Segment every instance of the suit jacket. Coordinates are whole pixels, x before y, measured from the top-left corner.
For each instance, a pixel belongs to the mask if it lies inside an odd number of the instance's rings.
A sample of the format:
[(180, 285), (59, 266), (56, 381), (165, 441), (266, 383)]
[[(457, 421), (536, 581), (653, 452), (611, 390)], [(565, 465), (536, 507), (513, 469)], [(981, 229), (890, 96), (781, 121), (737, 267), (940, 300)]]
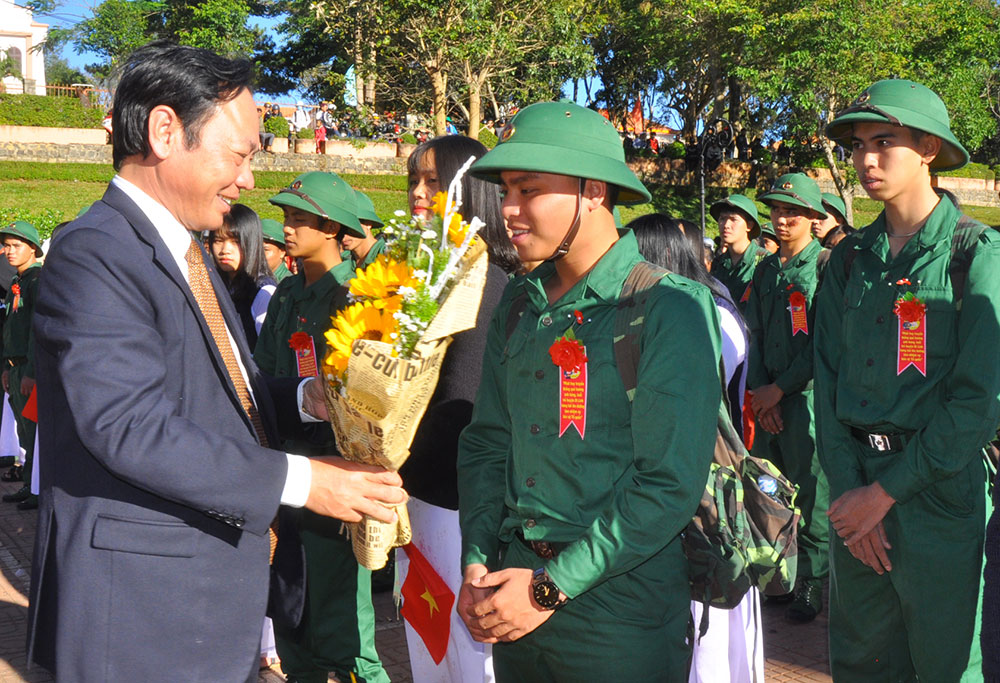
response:
[[(268, 527), (277, 510), (288, 467), (285, 454), (259, 446), (190, 288), (149, 220), (123, 192), (111, 185), (101, 201), (60, 233), (51, 249), (42, 278), (35, 319), (42, 493), (34, 556), (29, 615), (28, 659), (54, 671), (59, 681), (255, 681), (268, 581)], [(298, 421), (293, 382), (278, 383), (262, 376), (254, 365), (238, 317), (210, 258), (205, 258), (219, 303), (242, 359), (269, 438), (276, 444), (279, 420), (288, 426)]]

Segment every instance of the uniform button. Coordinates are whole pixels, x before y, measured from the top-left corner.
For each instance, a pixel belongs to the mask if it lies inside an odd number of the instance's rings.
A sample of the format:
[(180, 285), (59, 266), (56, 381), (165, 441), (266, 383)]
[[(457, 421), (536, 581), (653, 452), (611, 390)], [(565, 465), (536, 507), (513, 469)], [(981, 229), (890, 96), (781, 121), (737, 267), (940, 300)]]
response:
[(881, 324), (884, 323), (884, 317), (880, 315), (880, 316), (877, 317), (876, 322), (877, 324)]
[(536, 424), (532, 424), (529, 429), (531, 434), (536, 435), (540, 432), (540, 427)]
[(528, 477), (525, 483), (528, 488), (535, 486), (535, 482), (534, 478)]
[(537, 370), (535, 373), (535, 377), (537, 380), (541, 380), (544, 378), (545, 374), (543, 370)]
[(546, 327), (550, 326), (552, 324), (552, 320), (550, 316), (546, 315), (541, 318), (541, 324)]
[(533, 519), (527, 519), (524, 524), (525, 528), (531, 529), (535, 527), (537, 522)]
[(866, 360), (866, 365), (870, 367), (874, 365), (874, 360), (871, 358), (870, 358)]
[(861, 407), (865, 407), (868, 405), (868, 401), (866, 400), (862, 400), (860, 403)]

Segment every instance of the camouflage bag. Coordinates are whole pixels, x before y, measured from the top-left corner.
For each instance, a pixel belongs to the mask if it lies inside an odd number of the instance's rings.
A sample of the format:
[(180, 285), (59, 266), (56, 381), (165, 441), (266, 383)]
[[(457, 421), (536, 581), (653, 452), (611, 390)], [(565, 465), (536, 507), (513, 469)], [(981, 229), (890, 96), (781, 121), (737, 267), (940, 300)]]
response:
[[(795, 583), (797, 564), (797, 531), (801, 514), (795, 503), (797, 488), (770, 462), (750, 455), (732, 424), (724, 386), (718, 416), (718, 428), (714, 455), (704, 493), (694, 516), (680, 536), (687, 560), (692, 599), (710, 606), (733, 609), (754, 585), (766, 595), (782, 595), (791, 591)], [(614, 327), (614, 356), (629, 402), (633, 399), (637, 385), (642, 325), (648, 292), (669, 271), (647, 262), (640, 262), (634, 266), (624, 284), (618, 301)], [(510, 338), (526, 306), (526, 294), (513, 299), (506, 322), (506, 337)], [(708, 628), (708, 613), (705, 609), (699, 629), (702, 636)]]

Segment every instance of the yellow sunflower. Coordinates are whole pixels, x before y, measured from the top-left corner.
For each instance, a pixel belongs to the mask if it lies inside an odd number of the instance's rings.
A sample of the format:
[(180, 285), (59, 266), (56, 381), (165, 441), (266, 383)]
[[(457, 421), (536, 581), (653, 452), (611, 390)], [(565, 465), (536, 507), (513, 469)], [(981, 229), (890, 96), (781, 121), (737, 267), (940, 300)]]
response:
[(432, 197), (433, 205), (433, 211), (442, 218), (444, 218), (447, 202), (447, 194), (444, 192), (438, 192)]
[(397, 262), (383, 253), (363, 271), (358, 268), (357, 277), (349, 281), (350, 291), (354, 296), (369, 299), (371, 304), (378, 308), (384, 308), (392, 311), (399, 310), (402, 302), (397, 293), (400, 287), (405, 286), (415, 288), (419, 285), (419, 281), (411, 275), (411, 271), (405, 262)]
[(391, 311), (377, 307), (370, 302), (351, 304), (335, 316), (332, 321), (333, 325), (325, 334), (329, 350), (323, 363), (342, 378), (347, 368), (353, 342), (358, 339), (365, 339), (393, 343), (391, 335), (397, 331), (397, 324)]
[(451, 215), (448, 227), (448, 235), (451, 242), (456, 246), (461, 246), (465, 239), (468, 231), (468, 224), (463, 222), (462, 216), (456, 212)]

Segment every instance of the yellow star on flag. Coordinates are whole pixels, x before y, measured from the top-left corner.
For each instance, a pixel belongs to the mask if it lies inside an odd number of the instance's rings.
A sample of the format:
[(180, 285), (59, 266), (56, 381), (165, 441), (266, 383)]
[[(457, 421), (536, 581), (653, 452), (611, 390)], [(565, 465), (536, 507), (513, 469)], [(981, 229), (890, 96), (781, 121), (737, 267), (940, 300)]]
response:
[(440, 611), (440, 610), (434, 597), (431, 593), (429, 589), (425, 587), (425, 591), (420, 597), (429, 603), (430, 614), (432, 617), (435, 610)]

